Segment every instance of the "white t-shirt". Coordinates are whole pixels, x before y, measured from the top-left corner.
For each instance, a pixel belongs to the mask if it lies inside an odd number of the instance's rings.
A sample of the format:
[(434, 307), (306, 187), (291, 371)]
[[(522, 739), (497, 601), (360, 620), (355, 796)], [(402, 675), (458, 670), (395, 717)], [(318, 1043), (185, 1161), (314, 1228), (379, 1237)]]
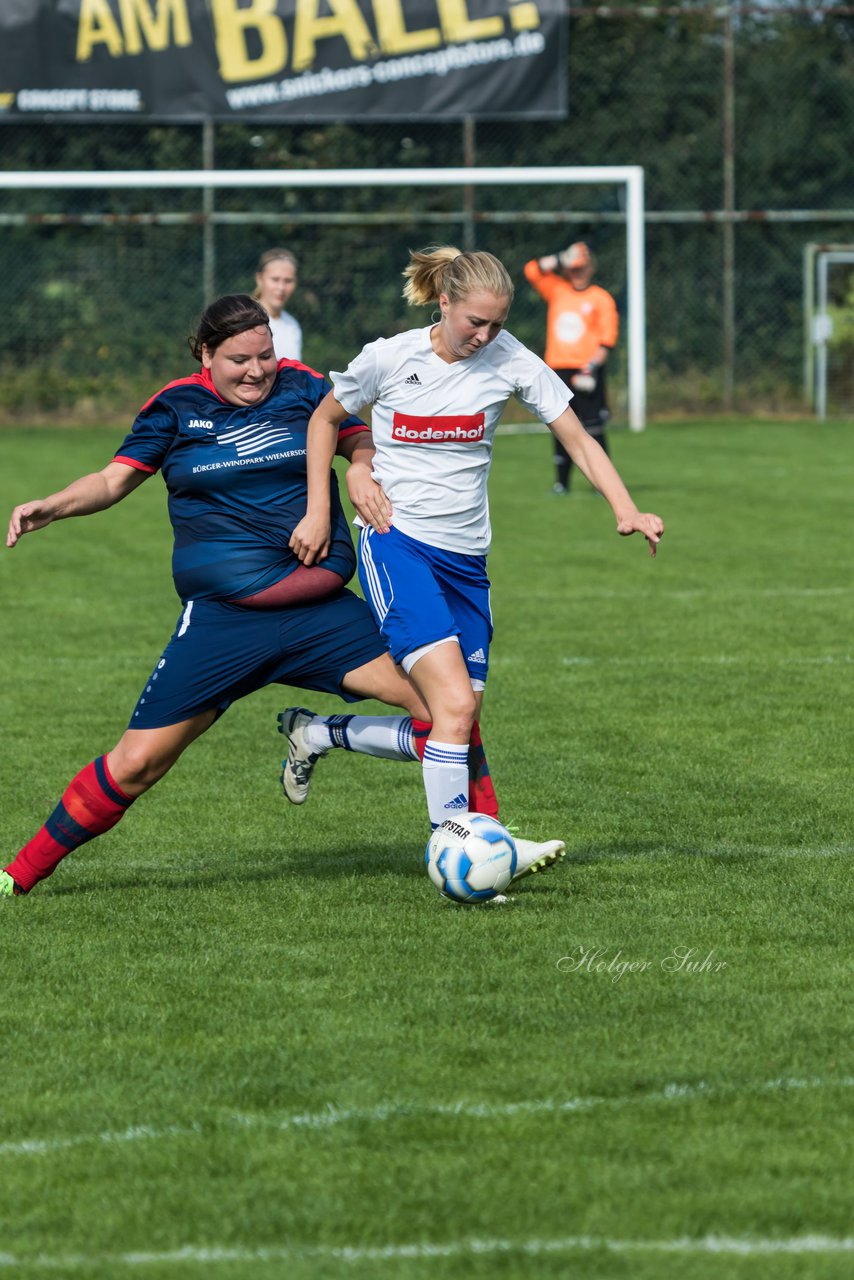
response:
[(372, 433), (376, 449), (373, 474), (391, 500), (394, 526), (415, 539), (443, 549), (469, 554), (486, 554), (491, 536), (487, 496), (487, 481), (496, 426), (507, 400), (513, 395), (543, 422), (551, 423), (567, 408), (572, 393), (548, 366), (506, 331), (468, 357), (449, 364), (433, 352), (429, 326), (368, 344), (344, 371), (329, 374), (337, 401), (351, 413), (373, 404)]
[(284, 358), (301, 361), (302, 357), (302, 331), (299, 322), (289, 313), (282, 311), (278, 317), (269, 316), (269, 323), (273, 339), (275, 355), (278, 360)]

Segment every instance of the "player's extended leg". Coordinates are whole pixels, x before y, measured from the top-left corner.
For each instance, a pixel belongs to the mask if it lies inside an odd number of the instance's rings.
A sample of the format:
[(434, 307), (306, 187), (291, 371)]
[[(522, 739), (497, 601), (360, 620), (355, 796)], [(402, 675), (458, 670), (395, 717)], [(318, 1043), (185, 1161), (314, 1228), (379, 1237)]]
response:
[[(301, 707), (289, 707), (278, 714), (278, 729), (289, 741), (288, 753), (283, 765), (281, 780), (284, 793), (292, 803), (299, 805), (307, 800), (314, 769), (319, 760), (336, 748), (384, 759), (400, 761), (422, 761), (432, 727), (431, 722), (407, 716), (390, 717), (349, 714), (322, 716)], [(469, 810), (498, 818), (498, 803), (477, 719), (473, 724), (469, 747), (468, 774)]]
[(432, 727), (425, 746), (422, 768), (430, 822), (434, 828), (455, 812), (468, 809), (468, 753), (473, 724), (480, 711), (482, 693), (473, 691), (469, 673), (456, 636), (448, 640), (425, 646), (422, 650), (410, 655), (410, 677), (429, 708)]
[(51, 874), (62, 859), (81, 845), (111, 829), (119, 822), (133, 802), (166, 774), (189, 744), (207, 730), (216, 718), (216, 711), (210, 710), (178, 724), (162, 728), (142, 730), (127, 730), (112, 751), (95, 759), (77, 774), (68, 785), (55, 809), (42, 827), (0, 874), (0, 897), (25, 893)]
[[(464, 791), (459, 790), (460, 781), (468, 775), (459, 770), (455, 753), (463, 749), (468, 756), (468, 748), (459, 744), (468, 742), (473, 724), (481, 712), (483, 692), (473, 690), (468, 668), (457, 642), (428, 647), (410, 669), (410, 675), (431, 709), (433, 726), (424, 759), (424, 780), (431, 826), (435, 827), (458, 810), (466, 808)], [(517, 851), (517, 868), (514, 880), (546, 868), (565, 856), (565, 843), (559, 840), (535, 842), (514, 835)], [(436, 751), (430, 753), (431, 743)]]
[[(301, 706), (288, 708), (278, 715), (279, 731), (288, 738), (289, 746), (281, 777), (284, 794), (293, 803), (299, 805), (307, 799), (314, 769), (318, 761), (332, 749), (339, 748), (380, 758), (402, 761), (422, 761), (432, 728), (427, 709), (411, 682), (387, 655), (346, 675), (343, 688), (348, 692), (407, 707), (411, 715), (393, 717), (346, 714), (319, 717)], [(478, 723), (474, 721), (469, 756), (468, 808), (497, 817), (498, 806)]]
[(425, 720), (429, 718), (428, 708), (418, 689), (400, 668), (396, 666), (389, 654), (385, 653), (379, 657), (346, 674), (342, 681), (343, 690), (358, 697), (374, 699), (390, 705), (404, 708), (414, 719)]
[[(307, 796), (311, 775), (318, 759), (334, 746), (345, 745), (387, 758), (412, 759), (420, 757), (432, 826), (436, 825), (455, 810), (467, 810), (469, 803), (468, 744), (479, 699), (475, 695), (456, 637), (426, 647), (415, 662), (421, 674), (409, 682), (387, 657), (387, 665), (380, 658), (347, 675), (343, 682), (344, 691), (360, 696), (392, 701), (420, 711), (417, 721), (392, 718), (353, 717), (360, 723), (342, 728), (348, 717), (334, 717), (318, 722), (301, 708), (291, 708), (280, 717), (280, 728), (291, 740), (281, 779), (285, 793), (294, 803), (302, 803)], [(429, 734), (420, 752), (414, 738), (430, 724)], [(431, 694), (439, 711), (439, 722), (427, 707)]]
[[(459, 555), (420, 543), (393, 529), (383, 536), (366, 527), (359, 538), (359, 580), (393, 656), (401, 663), (430, 709), (432, 727), (426, 743), (422, 767), (430, 820), (434, 827), (468, 805), (468, 745), (481, 702), (488, 666), (488, 649), (492, 628), (485, 557)], [(521, 875), (561, 856), (565, 848), (559, 840), (543, 846), (517, 842)]]
[[(404, 717), (337, 716), (322, 718), (299, 706), (288, 708), (278, 716), (278, 729), (289, 741), (288, 753), (282, 768), (281, 783), (285, 796), (294, 804), (300, 805), (307, 799), (314, 769), (319, 760), (334, 747), (343, 747), (382, 758), (403, 760), (419, 758), (414, 749), (414, 725), (422, 726), (428, 713), (426, 706), (411, 682), (387, 653), (347, 673), (341, 682), (344, 692), (363, 698), (370, 698), (406, 708), (411, 715)], [(351, 733), (345, 727), (352, 724)]]
[[(422, 758), (423, 777), (432, 827), (466, 806), (461, 800), (468, 771), (459, 767), (463, 760), (446, 762), (451, 753), (475, 755), (478, 750), (458, 741), (465, 728), (460, 728), (459, 715), (446, 710), (443, 732), (458, 739), (453, 743), (437, 742), (436, 726), (407, 717), (317, 716), (301, 708), (290, 708), (279, 715), (279, 730), (289, 738), (289, 754), (283, 765), (282, 786), (290, 801), (300, 805), (307, 797), (312, 774), (318, 760), (337, 746), (384, 758), (401, 760)], [(482, 703), (482, 692), (475, 693), (457, 642), (452, 640), (434, 647), (414, 664), (412, 680), (421, 679), (426, 702), (432, 697), (441, 704), (446, 697), (454, 653), (464, 673), (457, 686), (459, 697), (479, 715)], [(565, 856), (565, 844), (561, 841), (535, 842), (516, 836), (517, 862), (515, 880), (546, 868)], [(346, 691), (382, 699), (376, 680), (377, 673), (382, 678), (383, 667), (373, 663), (347, 676)], [(468, 807), (475, 811), (488, 811), (485, 806), (475, 810), (476, 797), (469, 792)], [(477, 721), (472, 719), (471, 742), (475, 741)], [(441, 657), (428, 661), (434, 653)], [(491, 790), (487, 770), (485, 780)]]

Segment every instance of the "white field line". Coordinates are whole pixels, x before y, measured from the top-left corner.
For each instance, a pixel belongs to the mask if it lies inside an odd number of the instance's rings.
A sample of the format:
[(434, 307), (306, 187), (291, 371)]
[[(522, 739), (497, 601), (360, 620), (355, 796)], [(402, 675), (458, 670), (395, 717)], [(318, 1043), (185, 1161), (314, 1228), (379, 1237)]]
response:
[[(850, 597), (854, 591), (853, 587), (835, 586), (812, 588), (790, 587), (785, 586), (764, 588), (719, 586), (710, 588), (705, 587), (687, 588), (660, 588), (655, 591), (655, 599), (692, 600), (718, 599), (751, 601), (758, 599), (817, 599), (831, 597)], [(653, 592), (648, 586), (617, 588), (584, 586), (572, 590), (572, 600), (600, 599), (609, 600), (649, 600)], [(527, 599), (536, 599), (537, 594), (535, 585)]]
[(14, 1142), (0, 1143), (0, 1157), (11, 1156), (42, 1155), (87, 1144), (97, 1144), (116, 1145), (143, 1140), (158, 1140), (175, 1136), (185, 1136), (203, 1132), (201, 1126), (195, 1124), (187, 1127), (171, 1125), (156, 1127), (148, 1125), (133, 1126), (121, 1131), (105, 1131), (95, 1134), (70, 1136), (66, 1138), (48, 1139), (30, 1139)]
[[(321, 1111), (301, 1113), (279, 1118), (237, 1112), (224, 1116), (224, 1122), (239, 1128), (266, 1128), (278, 1131), (324, 1130), (351, 1123), (380, 1124), (397, 1119), (447, 1117), (493, 1121), (524, 1115), (587, 1113), (601, 1108), (619, 1110), (636, 1106), (675, 1103), (704, 1098), (735, 1098), (739, 1096), (774, 1095), (822, 1089), (847, 1089), (854, 1086), (854, 1077), (830, 1078), (797, 1078), (782, 1077), (755, 1085), (710, 1085), (702, 1081), (695, 1084), (668, 1083), (660, 1091), (613, 1097), (590, 1095), (566, 1099), (535, 1099), (499, 1104), (460, 1101), (446, 1104), (412, 1103), (390, 1103), (368, 1108), (328, 1108)], [(155, 1126), (143, 1125), (126, 1129), (52, 1139), (30, 1139), (0, 1144), (0, 1157), (40, 1156), (83, 1145), (118, 1145), (131, 1142), (202, 1136), (213, 1130), (216, 1121), (205, 1124)]]
[[(692, 849), (689, 856), (720, 858), (745, 857), (777, 857), (795, 859), (847, 857), (854, 853), (854, 844), (849, 843), (815, 848), (769, 846), (746, 844), (724, 849)], [(667, 849), (625, 853), (613, 851), (601, 854), (593, 853), (589, 860), (599, 862), (630, 860), (634, 861), (655, 860), (661, 858), (679, 856), (679, 850)], [(150, 867), (154, 869), (159, 865), (151, 862)], [(123, 862), (123, 866), (135, 864)], [(572, 854), (567, 856), (572, 860)]]
[[(756, 666), (761, 664), (763, 668), (773, 665), (778, 667), (795, 666), (849, 666), (854, 664), (854, 655), (849, 654), (779, 657), (712, 654), (668, 657), (638, 654), (626, 657), (620, 656), (605, 657), (572, 655), (565, 656), (560, 660), (564, 666), (621, 666), (626, 667), (649, 666), (661, 667), (710, 665), (715, 666)], [(522, 659), (515, 657), (500, 659), (499, 665), (517, 665)]]
[(76, 1270), (108, 1265), (128, 1268), (180, 1263), (209, 1266), (219, 1263), (275, 1263), (320, 1260), (351, 1263), (441, 1259), (505, 1254), (535, 1256), (582, 1252), (693, 1254), (752, 1256), (837, 1254), (854, 1252), (854, 1237), (830, 1237), (816, 1234), (787, 1238), (736, 1237), (710, 1234), (704, 1237), (657, 1240), (624, 1240), (599, 1236), (572, 1236), (555, 1239), (533, 1239), (517, 1241), (499, 1238), (466, 1240), (444, 1243), (421, 1242), (379, 1246), (275, 1246), (254, 1249), (189, 1245), (163, 1252), (132, 1252), (96, 1255), (37, 1255), (31, 1258), (0, 1252), (0, 1269), (24, 1266), (58, 1270)]
[(537, 421), (535, 422), (521, 422), (513, 423), (511, 422), (500, 424), (496, 427), (496, 435), (510, 435), (549, 434), (549, 428), (543, 423)]

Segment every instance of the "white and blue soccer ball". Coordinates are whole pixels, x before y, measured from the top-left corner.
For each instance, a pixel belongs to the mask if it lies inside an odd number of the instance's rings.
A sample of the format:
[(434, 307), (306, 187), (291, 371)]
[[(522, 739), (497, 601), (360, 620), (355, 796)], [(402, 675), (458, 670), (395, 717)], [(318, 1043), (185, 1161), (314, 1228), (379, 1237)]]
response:
[(503, 892), (508, 886), (516, 870), (517, 854), (515, 842), (509, 831), (496, 819), (484, 814), (461, 812), (434, 829), (426, 848), (425, 858), (428, 875), (442, 895), (456, 902), (472, 904), (486, 901)]

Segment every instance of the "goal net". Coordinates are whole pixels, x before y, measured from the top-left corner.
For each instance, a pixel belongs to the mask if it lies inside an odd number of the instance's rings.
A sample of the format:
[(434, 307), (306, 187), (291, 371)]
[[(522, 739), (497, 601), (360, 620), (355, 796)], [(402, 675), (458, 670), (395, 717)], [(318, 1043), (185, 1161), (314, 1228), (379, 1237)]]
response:
[[(78, 400), (107, 386), (126, 387), (134, 411), (133, 371), (149, 386), (163, 364), (165, 377), (173, 376), (175, 351), (208, 301), (219, 293), (251, 291), (258, 251), (278, 243), (294, 247), (304, 266), (294, 307), (306, 332), (306, 359), (327, 371), (371, 338), (412, 325), (412, 316), (400, 315), (400, 277), (406, 249), (450, 241), (495, 252), (516, 277), (526, 259), (557, 250), (588, 224), (606, 223), (616, 249), (601, 280), (620, 301), (624, 329), (617, 356), (625, 365), (625, 415), (632, 430), (644, 428), (646, 408), (644, 261), (644, 176), (640, 166), (533, 166), (388, 169), (93, 171), (0, 172), (0, 299), (16, 349), (9, 346), (0, 373), (5, 378), (26, 366), (30, 388), (34, 371), (44, 396), (55, 384), (57, 405), (73, 384)], [(509, 327), (534, 350), (541, 350), (546, 320), (541, 305), (524, 321), (524, 290), (519, 291)], [(594, 208), (588, 215), (578, 206), (593, 193)], [(382, 191), (394, 198), (392, 207), (380, 208)], [(611, 210), (602, 215), (602, 188)]]

